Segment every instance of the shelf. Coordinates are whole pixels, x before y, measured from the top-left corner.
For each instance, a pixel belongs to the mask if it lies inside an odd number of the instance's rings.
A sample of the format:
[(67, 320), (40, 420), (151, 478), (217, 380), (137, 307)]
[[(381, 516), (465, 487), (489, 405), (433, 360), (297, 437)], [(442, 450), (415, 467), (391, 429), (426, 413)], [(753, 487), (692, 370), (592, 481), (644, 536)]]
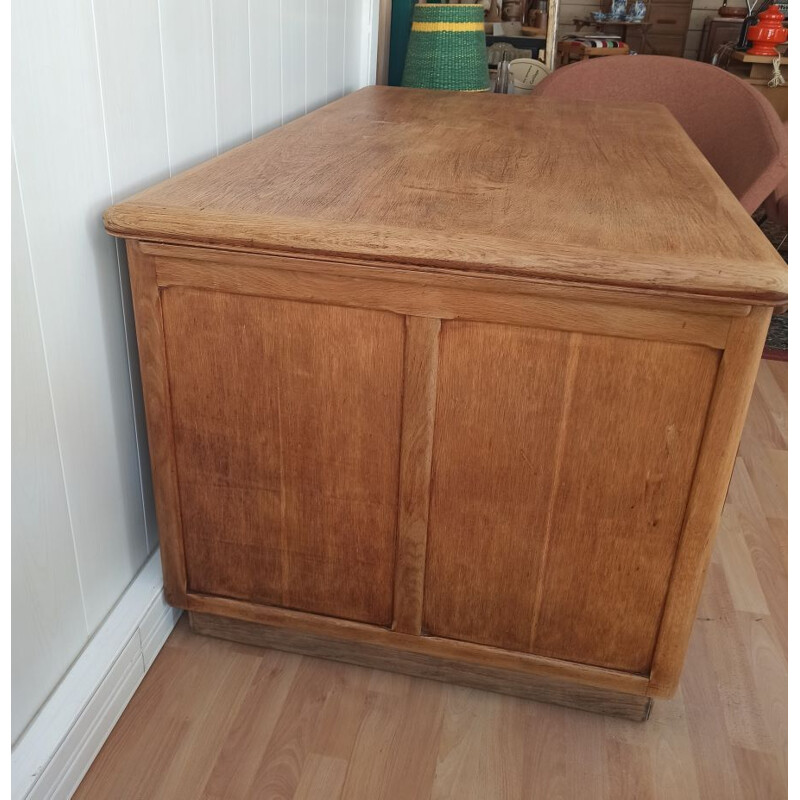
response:
[[(732, 58), (743, 63), (764, 64), (771, 64), (775, 57), (751, 55), (743, 51), (733, 51)], [(779, 54), (782, 65), (788, 64), (788, 55), (783, 54)]]

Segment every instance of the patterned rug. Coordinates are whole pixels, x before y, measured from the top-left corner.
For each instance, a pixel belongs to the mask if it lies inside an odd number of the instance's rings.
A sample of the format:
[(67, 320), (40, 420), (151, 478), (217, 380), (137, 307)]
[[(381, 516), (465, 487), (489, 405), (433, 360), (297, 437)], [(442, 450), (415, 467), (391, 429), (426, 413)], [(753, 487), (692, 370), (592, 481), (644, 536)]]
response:
[[(770, 325), (762, 357), (768, 359), (787, 361), (788, 357), (788, 311), (774, 316)], [(761, 229), (788, 265), (788, 243), (787, 230), (778, 224), (765, 219), (763, 212), (757, 211), (754, 215), (755, 221), (760, 225)]]
[(788, 360), (788, 310), (782, 314), (774, 316), (771, 322), (768, 332), (762, 358), (786, 361)]

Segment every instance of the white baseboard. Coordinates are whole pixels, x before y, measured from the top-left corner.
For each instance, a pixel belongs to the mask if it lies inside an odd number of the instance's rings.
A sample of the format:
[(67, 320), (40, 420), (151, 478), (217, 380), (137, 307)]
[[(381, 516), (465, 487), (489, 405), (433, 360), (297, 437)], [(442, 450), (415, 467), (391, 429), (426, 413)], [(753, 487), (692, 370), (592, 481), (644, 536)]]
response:
[(67, 800), (78, 786), (181, 614), (164, 601), (160, 556), (158, 549), (149, 559), (18, 741), (11, 754), (12, 800)]

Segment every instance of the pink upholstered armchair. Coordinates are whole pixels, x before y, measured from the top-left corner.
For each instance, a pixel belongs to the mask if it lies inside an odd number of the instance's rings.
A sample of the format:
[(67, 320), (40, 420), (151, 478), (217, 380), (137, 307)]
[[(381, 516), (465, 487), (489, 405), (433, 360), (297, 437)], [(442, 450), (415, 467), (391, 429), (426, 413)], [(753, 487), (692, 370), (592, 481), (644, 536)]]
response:
[(784, 228), (788, 229), (788, 176), (785, 176), (776, 189), (769, 195), (764, 204), (764, 209), (768, 218), (782, 226)]
[[(788, 229), (788, 170), (787, 168), (775, 189), (768, 197), (765, 201), (763, 206), (768, 218), (782, 226), (783, 228)], [(788, 125), (785, 123), (785, 134), (788, 142)]]
[(753, 213), (785, 178), (787, 167), (787, 133), (776, 112), (763, 96), (739, 78), (713, 65), (677, 58), (638, 55), (630, 57), (595, 59), (560, 68), (533, 89), (533, 95), (585, 100), (645, 101), (662, 103), (668, 108), (749, 213)]

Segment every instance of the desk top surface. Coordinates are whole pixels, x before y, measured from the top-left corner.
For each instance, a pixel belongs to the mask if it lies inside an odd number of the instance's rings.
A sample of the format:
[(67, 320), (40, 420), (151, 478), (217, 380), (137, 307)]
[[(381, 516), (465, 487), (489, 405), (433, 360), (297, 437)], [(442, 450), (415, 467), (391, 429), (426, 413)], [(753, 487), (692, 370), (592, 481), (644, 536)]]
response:
[(743, 302), (780, 303), (787, 297), (787, 270), (783, 261), (665, 107), (656, 104), (565, 102), (542, 98), (368, 87), (172, 178), (107, 210), (104, 221), (110, 233), (134, 239), (349, 259), (426, 269), (477, 272), (557, 282), (623, 287), (696, 296), (733, 298)]

